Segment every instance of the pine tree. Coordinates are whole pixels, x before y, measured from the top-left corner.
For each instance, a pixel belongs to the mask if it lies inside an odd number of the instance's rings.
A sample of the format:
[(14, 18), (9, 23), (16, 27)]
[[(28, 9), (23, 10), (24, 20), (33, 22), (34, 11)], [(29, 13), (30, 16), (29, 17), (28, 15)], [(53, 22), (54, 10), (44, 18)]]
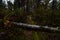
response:
[(55, 0), (53, 0), (52, 5), (51, 9), (52, 7), (51, 19), (51, 25), (54, 26), (55, 25), (54, 21), (55, 23), (55, 12), (57, 8), (56, 4), (57, 6), (57, 1)]
[(6, 2), (8, 3), (8, 9), (12, 11), (14, 8), (13, 9), (13, 5), (10, 1)]

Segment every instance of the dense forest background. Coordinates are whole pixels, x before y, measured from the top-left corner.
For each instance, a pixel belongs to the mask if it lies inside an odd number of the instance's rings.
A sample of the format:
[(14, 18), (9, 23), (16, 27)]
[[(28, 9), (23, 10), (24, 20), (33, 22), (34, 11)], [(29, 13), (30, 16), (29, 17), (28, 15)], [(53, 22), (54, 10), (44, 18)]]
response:
[[(47, 33), (47, 32), (35, 32), (35, 31), (28, 31), (28, 33), (24, 32), (28, 30), (20, 29), (20, 28), (15, 28), (15, 26), (13, 25), (12, 26), (7, 24), (8, 23), (8, 21), (13, 21), (13, 22), (22, 22), (22, 23), (28, 23), (28, 24), (37, 24), (37, 25), (41, 25), (41, 26), (53, 26), (53, 27), (57, 27), (57, 26), (60, 27), (60, 1), (54, 0), (52, 2), (49, 2), (50, 0), (14, 0), (14, 3), (11, 2), (9, 1), (7, 1), (7, 4), (5, 4), (5, 2), (2, 1), (2, 0), (0, 0), (0, 25), (1, 26), (0, 29), (2, 30), (0, 32), (1, 32), (3, 31), (6, 32), (7, 31), (8, 32), (8, 35), (11, 40), (25, 40), (26, 39), (26, 40), (59, 40), (59, 35), (57, 33)], [(30, 35), (27, 36), (31, 36), (30, 39), (27, 39), (26, 34), (29, 34), (29, 32), (30, 32)], [(10, 29), (7, 28), (10, 27)], [(6, 24), (4, 25), (4, 24)], [(10, 30), (10, 32), (9, 31)], [(14, 35), (14, 34), (16, 34)], [(3, 28), (2, 28), (3, 27)], [(12, 31), (12, 32), (11, 31)], [(11, 32), (11, 33), (10, 32)], [(24, 33), (25, 33), (25, 34)], [(17, 37), (16, 36), (17, 36)], [(25, 38), (26, 37), (26, 38)], [(50, 39), (49, 39), (50, 38)]]

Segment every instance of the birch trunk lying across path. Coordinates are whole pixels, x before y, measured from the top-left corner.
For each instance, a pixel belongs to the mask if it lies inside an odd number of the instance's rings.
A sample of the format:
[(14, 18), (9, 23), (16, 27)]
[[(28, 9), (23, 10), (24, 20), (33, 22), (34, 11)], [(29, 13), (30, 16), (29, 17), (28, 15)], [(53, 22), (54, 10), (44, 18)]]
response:
[(60, 32), (60, 31), (59, 27), (52, 27), (44, 26), (34, 25), (22, 23), (12, 22), (10, 23), (18, 26), (20, 26), (20, 28), (28, 29), (29, 30), (33, 30), (37, 31), (37, 30), (41, 31), (52, 32)]

